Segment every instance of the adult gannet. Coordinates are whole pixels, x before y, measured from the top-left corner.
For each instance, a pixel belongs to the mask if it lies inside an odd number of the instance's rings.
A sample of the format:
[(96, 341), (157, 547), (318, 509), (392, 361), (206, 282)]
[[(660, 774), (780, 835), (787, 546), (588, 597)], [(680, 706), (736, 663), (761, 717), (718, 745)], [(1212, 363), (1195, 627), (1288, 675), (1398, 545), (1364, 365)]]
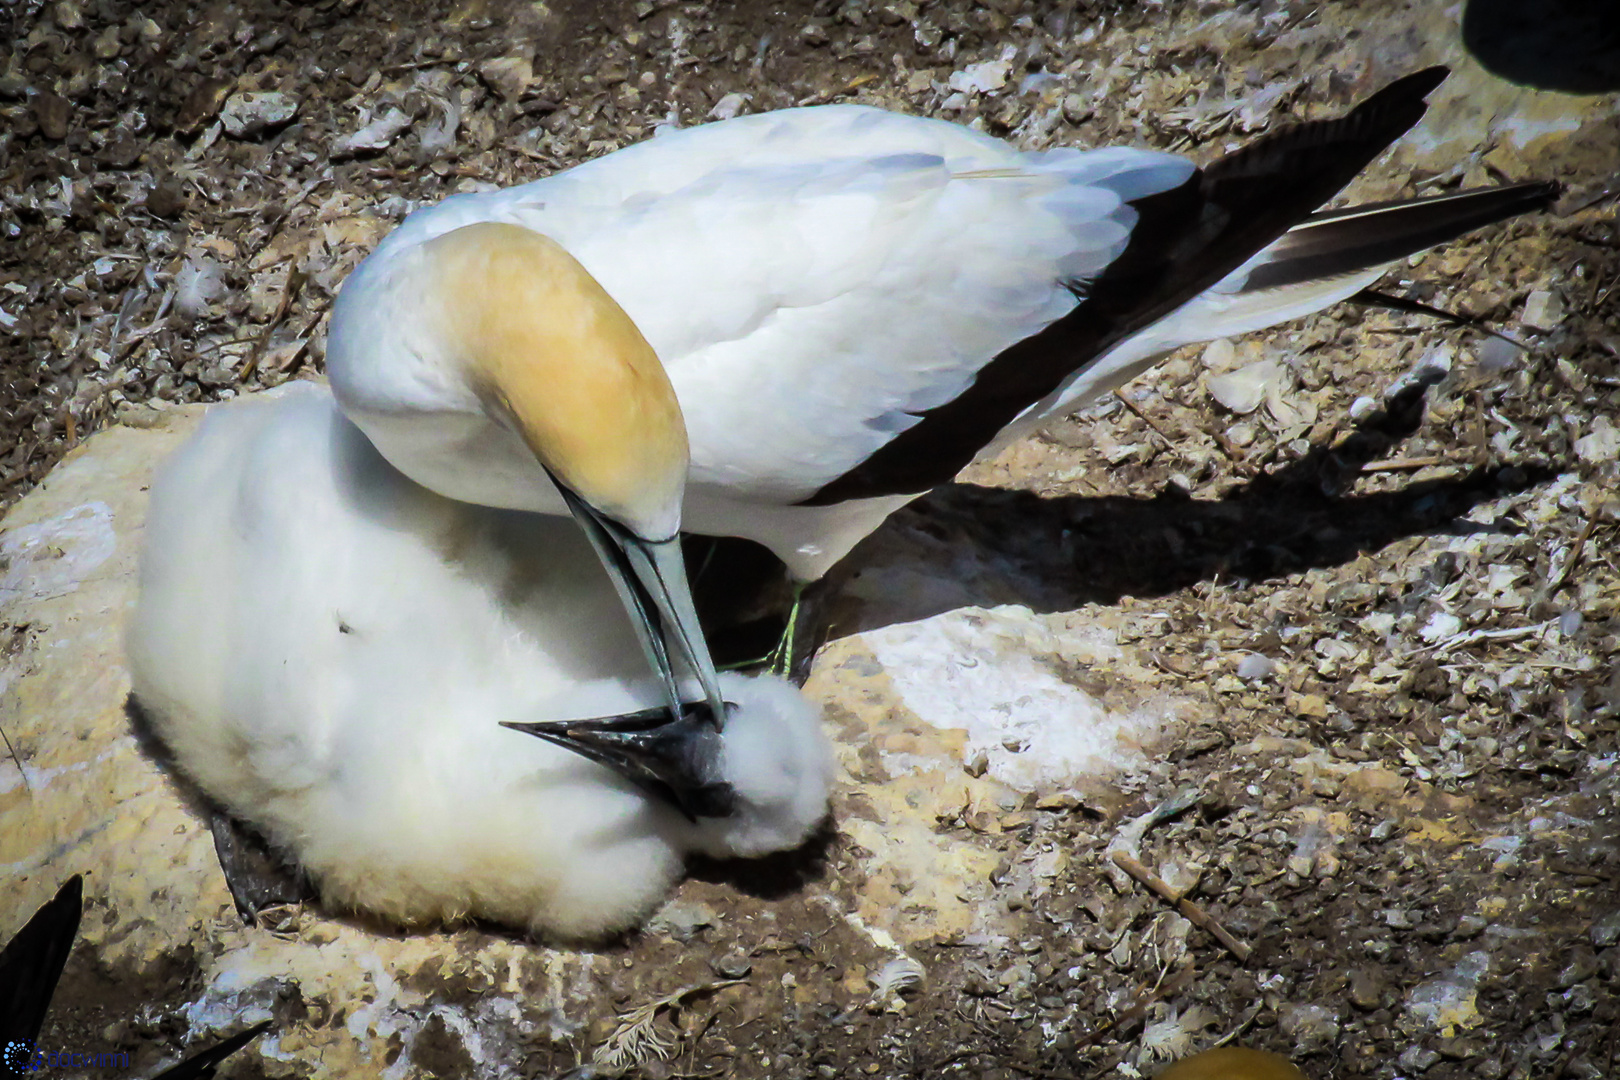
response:
[[(380, 352), (346, 350), (340, 368), (350, 412), (398, 469), (442, 495), (489, 506), (534, 509), (526, 489), (544, 489), (548, 510), (571, 512), (596, 549), (636, 627), (646, 657), (659, 676), (672, 723), (693, 730), (723, 728), (726, 710), (687, 582), (678, 534), (688, 461), (687, 432), (667, 374), (639, 330), (607, 292), (556, 242), (532, 229), (485, 220), (431, 238), (393, 259), (374, 261), (353, 294), (362, 298), (368, 286), (409, 307), (400, 312), (352, 301), (343, 306), (344, 340), (388, 334)], [(672, 656), (683, 657), (701, 684), (708, 716), (684, 709)]]
[[(569, 718), (654, 711), (669, 718), (622, 610), (584, 537), (567, 519), (499, 510), (441, 498), (398, 474), (338, 410), (327, 389), (299, 384), (278, 399), (219, 405), (157, 476), (145, 525), (137, 606), (126, 638), (135, 698), (180, 766), (211, 797), (297, 859), (333, 905), (367, 910), (401, 923), (481, 917), (570, 939), (600, 936), (634, 924), (668, 892), (688, 853), (748, 857), (797, 845), (825, 813), (832, 762), (814, 711), (792, 686), (778, 679), (719, 676), (732, 716), (714, 745), (654, 739), (633, 724), (572, 723)], [(501, 726), (559, 720), (538, 740)]]
[(497, 254), (520, 234), (569, 252), (568, 286), (611, 297), (666, 369), (685, 419), (692, 458), (681, 521), (687, 531), (752, 538), (773, 550), (801, 582), (817, 578), (895, 509), (1045, 421), (1086, 403), (1180, 345), (1260, 329), (1350, 297), (1403, 257), (1509, 215), (1548, 205), (1556, 185), (1525, 184), (1312, 215), (1418, 119), (1447, 69), (1431, 68), (1392, 83), (1340, 118), (1285, 128), (1201, 168), (1179, 155), (1129, 148), (1027, 152), (954, 124), (843, 104), (741, 117), (667, 134), (521, 187), (452, 197), (410, 215), (345, 282), (334, 307), (326, 364), (340, 404), (391, 462), (424, 485), (454, 499), (551, 513), (580, 512), (581, 491), (550, 457), (534, 425), (569, 413), (597, 441), (629, 437), (640, 421), (612, 386), (576, 404), (598, 356), (615, 352), (628, 329), (600, 339), (577, 329), (571, 300), (555, 309), (549, 268)]

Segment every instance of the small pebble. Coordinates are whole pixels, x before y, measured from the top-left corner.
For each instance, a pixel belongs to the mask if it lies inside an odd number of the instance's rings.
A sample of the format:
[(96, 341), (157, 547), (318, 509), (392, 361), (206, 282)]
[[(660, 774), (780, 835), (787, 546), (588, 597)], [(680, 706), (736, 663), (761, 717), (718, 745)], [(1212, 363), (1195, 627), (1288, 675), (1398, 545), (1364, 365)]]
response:
[(509, 56), (488, 60), (479, 65), (477, 70), (480, 77), (498, 96), (507, 101), (517, 101), (534, 81), (533, 62), (525, 56)]
[(1599, 966), (1597, 959), (1592, 953), (1582, 950), (1575, 952), (1568, 962), (1558, 974), (1555, 985), (1562, 989), (1567, 989), (1594, 977), (1598, 974)]
[(1593, 945), (1600, 948), (1606, 948), (1620, 943), (1620, 908), (1600, 918), (1593, 923), (1589, 931), (1589, 937)]
[(1277, 670), (1275, 661), (1256, 653), (1247, 653), (1239, 663), (1236, 674), (1242, 679), (1259, 680), (1268, 678)]
[(207, 78), (198, 83), (187, 95), (176, 114), (175, 129), (184, 135), (194, 133), (216, 116), (229, 94), (232, 84), (230, 80), (218, 78)]
[(1402, 1069), (1417, 1072), (1426, 1071), (1441, 1059), (1437, 1052), (1415, 1045), (1407, 1048), (1399, 1057), (1398, 1063)]
[(117, 57), (122, 47), (118, 26), (109, 26), (93, 40), (92, 51), (99, 60), (109, 60)]
[(1296, 1052), (1312, 1049), (1332, 1043), (1339, 1037), (1341, 1028), (1336, 1015), (1326, 1007), (1304, 1004), (1285, 1004), (1279, 1008), (1279, 1029), (1294, 1041)]
[(688, 941), (703, 929), (716, 924), (720, 919), (711, 907), (703, 903), (676, 900), (668, 903), (648, 921), (647, 930), (654, 933), (663, 932), (679, 941)]
[(167, 219), (177, 217), (187, 208), (188, 202), (183, 182), (176, 177), (168, 176), (161, 180), (148, 192), (145, 202), (145, 209), (154, 216)]
[(71, 31), (82, 29), (84, 25), (84, 18), (81, 6), (69, 0), (60, 0), (52, 9), (53, 20), (58, 27), (64, 30)]
[(297, 113), (299, 106), (298, 99), (288, 94), (272, 91), (268, 92), (244, 92), (231, 95), (220, 110), (219, 118), (226, 132), (236, 138), (250, 138), (290, 122)]
[(729, 120), (739, 115), (745, 106), (747, 100), (746, 96), (740, 93), (732, 92), (722, 96), (709, 113), (709, 118), (717, 120)]
[(141, 143), (127, 135), (121, 135), (108, 141), (104, 147), (96, 155), (97, 162), (115, 169), (127, 169), (134, 165), (139, 159), (143, 149)]
[(1490, 375), (1500, 374), (1517, 365), (1524, 355), (1524, 351), (1510, 342), (1499, 337), (1490, 336), (1480, 345), (1476, 352), (1476, 368), (1483, 373)]
[(1553, 330), (1562, 322), (1564, 310), (1563, 299), (1559, 293), (1549, 290), (1534, 290), (1527, 297), (1521, 315), (1521, 322), (1530, 327), (1542, 330)]
[(42, 133), (51, 141), (60, 141), (65, 138), (68, 132), (73, 112), (73, 106), (65, 97), (49, 92), (43, 92), (36, 95), (31, 102), (31, 109)]
[(1381, 913), (1386, 925), (1394, 929), (1411, 929), (1418, 924), (1418, 918), (1413, 912), (1401, 909), (1387, 909)]
[(748, 957), (739, 953), (735, 953), (714, 961), (712, 965), (714, 971), (722, 977), (728, 979), (739, 979), (744, 978), (752, 971), (752, 965)]
[(967, 93), (989, 93), (1002, 89), (1006, 84), (1011, 68), (1011, 61), (995, 60), (969, 65), (960, 71), (953, 72), (947, 81), (951, 89)]
[(1383, 982), (1373, 970), (1365, 968), (1357, 968), (1350, 972), (1348, 978), (1349, 997), (1352, 1004), (1360, 1010), (1370, 1011), (1381, 1006), (1383, 993)]

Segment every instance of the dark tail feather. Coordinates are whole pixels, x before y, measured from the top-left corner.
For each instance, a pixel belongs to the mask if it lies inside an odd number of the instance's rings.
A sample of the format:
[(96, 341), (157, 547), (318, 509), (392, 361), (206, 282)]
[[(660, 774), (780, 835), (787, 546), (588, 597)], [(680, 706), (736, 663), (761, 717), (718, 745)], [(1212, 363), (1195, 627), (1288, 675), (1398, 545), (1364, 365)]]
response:
[(1007, 348), (981, 369), (972, 387), (952, 400), (920, 414), (922, 421), (887, 443), (861, 464), (801, 502), (820, 506), (854, 498), (921, 492), (950, 479), (1021, 412), (1134, 333), (1160, 319), (1232, 272), (1323, 205), (1425, 113), (1425, 98), (1450, 72), (1435, 66), (1394, 81), (1339, 118), (1306, 123), (1279, 130), (1196, 171), (1179, 187), (1129, 201), (1139, 216), (1126, 249), (1095, 279), (1082, 285), (1086, 300), (1044, 330)]
[[(43, 1025), (47, 1010), (74, 942), (82, 911), (82, 877), (75, 874), (59, 889), (54, 898), (41, 907), (0, 952), (0, 1052), (14, 1042), (32, 1047)], [(0, 1070), (11, 1062), (0, 1063)]]
[(1270, 249), (1271, 259), (1252, 271), (1242, 291), (1264, 290), (1341, 276), (1386, 264), (1449, 241), (1468, 232), (1517, 215), (1546, 209), (1557, 199), (1562, 186), (1554, 180), (1469, 190), (1447, 195), (1371, 204), (1316, 214), (1281, 237)]

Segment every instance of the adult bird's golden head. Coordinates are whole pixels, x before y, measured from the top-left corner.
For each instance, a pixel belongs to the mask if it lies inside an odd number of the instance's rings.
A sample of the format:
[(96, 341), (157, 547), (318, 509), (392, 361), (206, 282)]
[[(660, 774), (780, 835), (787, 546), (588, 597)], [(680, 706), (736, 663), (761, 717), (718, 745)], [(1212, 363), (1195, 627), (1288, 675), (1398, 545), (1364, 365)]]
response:
[[(392, 259), (379, 252), (346, 283), (334, 316), (328, 367), (341, 405), (389, 460), (417, 481), (450, 498), (530, 510), (535, 489), (555, 490), (591, 541), (619, 592), (664, 694), (668, 729), (644, 714), (601, 721), (589, 736), (599, 742), (624, 727), (611, 759), (579, 732), (563, 733), (560, 740), (638, 780), (652, 776), (676, 794), (706, 790), (716, 782), (720, 730), (728, 713), (691, 596), (678, 536), (689, 457), (687, 433), (675, 391), (657, 355), (628, 314), (577, 260), (553, 239), (517, 224), (485, 221), (454, 229)], [(682, 703), (674, 657), (681, 656), (704, 690), (700, 705)], [(724, 800), (676, 799), (683, 808), (724, 805)]]
[(646, 540), (665, 540), (676, 533), (688, 462), (687, 433), (673, 387), (657, 355), (626, 312), (565, 248), (538, 232), (513, 224), (484, 222), (457, 229), (423, 245), (435, 280), (428, 292), (443, 304), (431, 317), (442, 321), (441, 340), (456, 343), (469, 382), (490, 411), (520, 436), (554, 479), (600, 512)]

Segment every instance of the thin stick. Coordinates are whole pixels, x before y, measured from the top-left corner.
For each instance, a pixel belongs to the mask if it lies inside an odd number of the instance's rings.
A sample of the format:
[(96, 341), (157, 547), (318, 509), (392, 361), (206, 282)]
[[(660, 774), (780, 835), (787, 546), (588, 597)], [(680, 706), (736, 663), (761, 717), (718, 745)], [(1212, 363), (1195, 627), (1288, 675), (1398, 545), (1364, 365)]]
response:
[(27, 775), (26, 769), (4, 729), (0, 727), (0, 735), (10, 756), (17, 766), (25, 791), (32, 795), (32, 788)]
[(1078, 1051), (1097, 1044), (1108, 1033), (1140, 1018), (1154, 1002), (1174, 997), (1182, 992), (1191, 982), (1197, 971), (1196, 965), (1190, 964), (1168, 981), (1141, 992), (1131, 1006), (1108, 1020), (1078, 1041), (1074, 1049)]
[(1459, 465), (1463, 463), (1452, 461), (1442, 456), (1430, 456), (1426, 457), (1390, 459), (1372, 462), (1360, 467), (1361, 472), (1397, 471), (1415, 470), (1438, 465)]
[(1588, 516), (1578, 536), (1572, 552), (1558, 574), (1548, 588), (1548, 596), (1556, 592), (1564, 586), (1583, 555), (1585, 547), (1595, 529), (1597, 522), (1596, 513)]
[(290, 272), (284, 285), (277, 311), (258, 337), (249, 355), (239, 371), (239, 378), (245, 380), (251, 376), (257, 368), (260, 358), (274, 333), (285, 319), (291, 307), (301, 290), (307, 276), (304, 271), (295, 266)]
[(1188, 679), (1193, 677), (1193, 673), (1179, 669), (1158, 653), (1150, 650), (1148, 655), (1161, 669), (1180, 679)]
[(1174, 448), (1175, 443), (1143, 409), (1124, 394), (1120, 388), (1116, 388), (1113, 392), (1114, 396), (1147, 425), (1165, 444), (1167, 448)]
[(1201, 908), (1178, 893), (1140, 862), (1126, 853), (1117, 851), (1112, 854), (1112, 861), (1124, 872), (1174, 906), (1188, 920), (1211, 934), (1241, 962), (1246, 962), (1252, 951), (1250, 947), (1233, 936), (1216, 920)]
[(1253, 1023), (1263, 1006), (1263, 1001), (1256, 1001), (1249, 1011), (1247, 1016), (1232, 1030), (1212, 1044), (1208, 1049), (1214, 1049), (1226, 1045), (1237, 1037)]
[(1557, 623), (1558, 619), (1552, 619), (1540, 623), (1522, 627), (1466, 631), (1458, 633), (1433, 644), (1414, 649), (1399, 655), (1410, 656), (1432, 651), (1443, 655), (1460, 646), (1479, 641), (1508, 641), (1533, 636), (1546, 630)]
[(879, 76), (874, 73), (868, 73), (854, 78), (841, 88), (822, 91), (806, 97), (796, 102), (797, 106), (817, 105), (827, 103), (838, 97), (851, 93), (855, 90), (876, 80)]

